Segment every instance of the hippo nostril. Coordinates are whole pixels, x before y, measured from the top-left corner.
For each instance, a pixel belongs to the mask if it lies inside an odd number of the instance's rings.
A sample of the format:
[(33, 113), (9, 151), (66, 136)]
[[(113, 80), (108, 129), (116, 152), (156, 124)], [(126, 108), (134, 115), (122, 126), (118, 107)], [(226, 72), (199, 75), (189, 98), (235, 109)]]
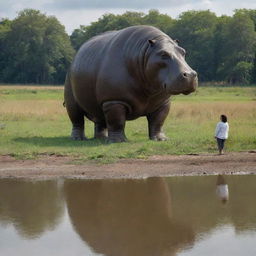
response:
[(197, 72), (196, 71), (192, 71), (192, 73), (191, 73), (193, 78), (197, 77)]
[(188, 78), (193, 78), (197, 77), (197, 73), (194, 71), (190, 71), (192, 72), (186, 72), (182, 73), (182, 77), (187, 79)]

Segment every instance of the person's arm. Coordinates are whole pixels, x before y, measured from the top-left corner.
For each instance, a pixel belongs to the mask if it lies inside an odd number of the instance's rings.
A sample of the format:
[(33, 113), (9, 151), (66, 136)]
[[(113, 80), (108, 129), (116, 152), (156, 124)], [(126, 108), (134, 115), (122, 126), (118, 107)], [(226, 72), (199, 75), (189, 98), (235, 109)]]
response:
[(215, 138), (216, 138), (219, 132), (220, 128), (220, 122), (219, 122), (216, 127), (215, 132)]
[(228, 138), (229, 130), (229, 124), (227, 122), (226, 134), (227, 134), (227, 138)]

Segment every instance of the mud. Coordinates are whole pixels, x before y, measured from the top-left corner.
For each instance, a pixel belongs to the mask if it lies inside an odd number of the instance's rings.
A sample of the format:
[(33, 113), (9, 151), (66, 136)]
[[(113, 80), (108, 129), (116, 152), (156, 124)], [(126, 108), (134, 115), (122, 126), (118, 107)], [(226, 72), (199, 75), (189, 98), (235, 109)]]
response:
[(34, 160), (18, 160), (8, 155), (4, 156), (0, 156), (0, 177), (48, 178), (67, 177), (75, 177), (89, 179), (103, 179), (126, 178), (144, 178), (156, 176), (161, 177), (174, 176), (197, 175), (232, 174), (256, 174), (256, 151), (245, 152), (227, 153), (220, 156), (215, 154), (183, 155), (176, 156), (172, 155), (156, 156), (152, 156), (147, 159), (129, 159), (121, 160), (115, 163), (108, 164), (92, 163), (74, 164), (73, 158), (64, 156), (43, 156)]

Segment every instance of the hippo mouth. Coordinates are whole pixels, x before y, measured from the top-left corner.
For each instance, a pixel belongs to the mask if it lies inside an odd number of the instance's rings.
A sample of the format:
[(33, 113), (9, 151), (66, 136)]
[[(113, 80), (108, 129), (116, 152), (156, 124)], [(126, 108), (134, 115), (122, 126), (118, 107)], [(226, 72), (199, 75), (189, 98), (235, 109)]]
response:
[(196, 87), (194, 87), (190, 89), (182, 92), (182, 94), (187, 95), (196, 91)]
[(183, 91), (182, 94), (187, 95), (193, 92), (195, 92), (198, 85), (198, 81), (196, 78), (192, 83), (192, 87), (191, 85), (190, 89)]
[(194, 91), (189, 90), (189, 91), (182, 92), (182, 94), (187, 95), (193, 92)]

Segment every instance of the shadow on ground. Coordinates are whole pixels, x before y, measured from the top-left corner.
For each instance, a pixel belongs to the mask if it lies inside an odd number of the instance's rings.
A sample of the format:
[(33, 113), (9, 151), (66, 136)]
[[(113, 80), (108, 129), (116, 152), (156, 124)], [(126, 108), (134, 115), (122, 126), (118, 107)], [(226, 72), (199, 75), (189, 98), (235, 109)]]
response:
[(72, 140), (68, 137), (63, 136), (57, 137), (45, 137), (36, 136), (32, 137), (18, 137), (13, 139), (14, 142), (22, 143), (27, 144), (31, 144), (36, 145), (40, 147), (54, 146), (59, 147), (92, 147), (100, 145), (109, 145), (106, 140), (94, 139), (90, 139), (82, 141), (76, 141)]

